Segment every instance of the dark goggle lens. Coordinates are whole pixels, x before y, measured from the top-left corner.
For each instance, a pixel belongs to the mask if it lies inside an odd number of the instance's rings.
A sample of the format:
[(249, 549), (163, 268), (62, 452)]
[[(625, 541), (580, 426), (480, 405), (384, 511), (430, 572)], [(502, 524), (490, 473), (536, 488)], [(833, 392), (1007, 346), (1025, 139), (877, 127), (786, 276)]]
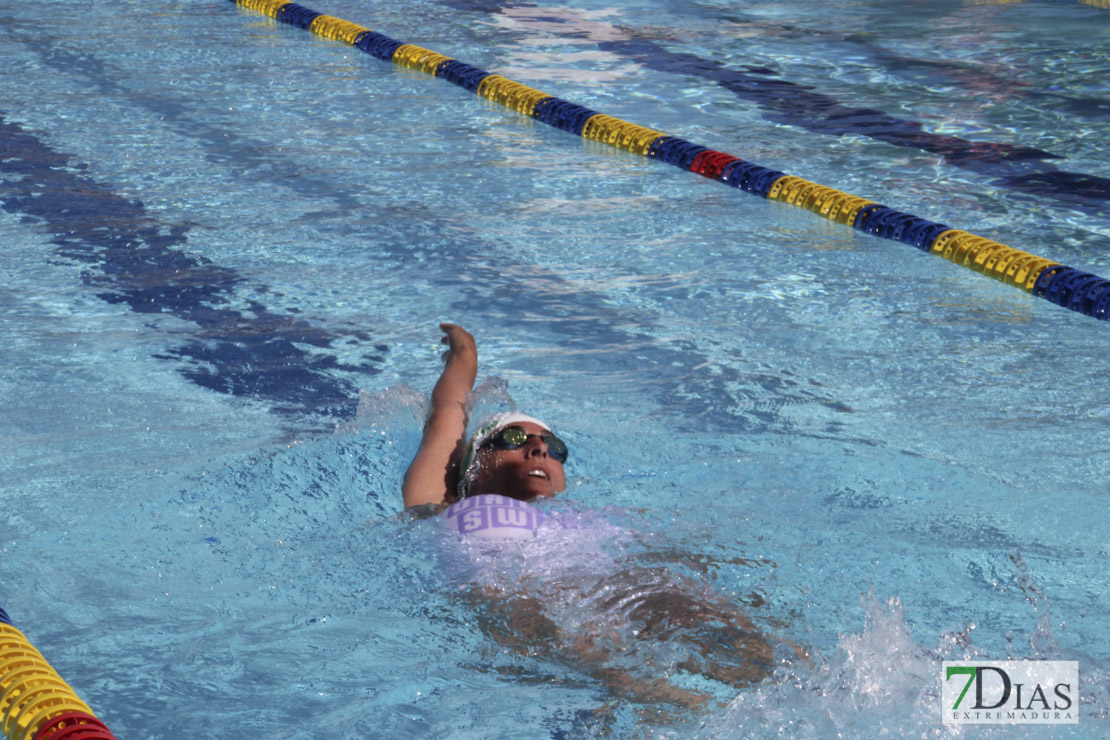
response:
[(502, 430), (491, 439), (489, 443), (501, 449), (517, 449), (523, 446), (531, 436), (538, 436), (547, 447), (549, 456), (561, 463), (565, 462), (569, 453), (568, 448), (562, 440), (552, 434), (528, 435), (523, 429), (516, 427), (509, 427)]

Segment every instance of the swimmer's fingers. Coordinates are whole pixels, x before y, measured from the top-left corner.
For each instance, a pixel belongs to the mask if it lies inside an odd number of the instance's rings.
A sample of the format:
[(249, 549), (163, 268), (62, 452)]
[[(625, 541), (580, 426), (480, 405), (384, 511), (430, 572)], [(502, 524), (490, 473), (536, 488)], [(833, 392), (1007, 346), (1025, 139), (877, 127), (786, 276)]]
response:
[(449, 336), (449, 329), (453, 328), (453, 325), (448, 323), (442, 323), (438, 326), (445, 333), (441, 338), (441, 344), (448, 345), (448, 348), (441, 353), (441, 361), (445, 364), (450, 360), (452, 352), (451, 352)]
[(439, 325), (444, 334), (441, 343), (447, 344), (449, 348), (444, 354), (444, 362), (454, 357), (461, 356), (468, 357), (477, 355), (476, 344), (472, 335), (462, 327), (451, 323), (444, 322)]
[(447, 322), (443, 322), (438, 326), (445, 333), (444, 341), (454, 341), (455, 339), (465, 337), (473, 341), (473, 337), (461, 326)]

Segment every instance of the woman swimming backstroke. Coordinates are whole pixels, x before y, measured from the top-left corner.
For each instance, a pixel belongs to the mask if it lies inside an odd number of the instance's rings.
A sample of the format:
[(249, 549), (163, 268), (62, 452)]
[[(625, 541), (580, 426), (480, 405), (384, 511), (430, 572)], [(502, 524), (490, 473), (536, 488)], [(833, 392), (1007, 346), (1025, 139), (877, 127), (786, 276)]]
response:
[[(677, 671), (700, 675), (734, 688), (749, 687), (770, 675), (774, 661), (772, 645), (742, 612), (702, 583), (659, 566), (643, 566), (630, 556), (600, 557), (591, 568), (547, 568), (540, 577), (484, 583), (462, 591), (471, 601), (483, 632), (508, 648), (570, 661), (603, 681), (613, 694), (642, 704), (659, 702), (694, 707), (707, 700), (708, 694), (671, 684), (668, 677)], [(444, 509), (450, 529), (464, 535), (501, 538), (532, 538), (551, 514), (527, 503), (554, 496), (567, 486), (563, 465), (570, 455), (566, 445), (540, 420), (518, 413), (501, 413), (482, 421), (467, 441), (467, 400), (477, 376), (477, 348), (473, 337), (460, 326), (442, 322), (445, 367), (434, 388), (421, 444), (403, 480), (404, 506)], [(671, 666), (661, 673), (661, 654)], [(798, 657), (805, 657), (799, 649), (789, 646)]]
[(432, 392), (431, 406), (420, 447), (405, 476), (402, 489), (405, 508), (427, 505), (445, 506), (467, 496), (495, 494), (522, 501), (551, 497), (565, 488), (566, 480), (563, 465), (569, 454), (566, 446), (542, 421), (523, 414), (499, 414), (486, 421), (466, 445), (464, 441), (467, 420), (466, 402), (477, 375), (477, 349), (472, 335), (460, 326), (442, 322), (445, 367)]

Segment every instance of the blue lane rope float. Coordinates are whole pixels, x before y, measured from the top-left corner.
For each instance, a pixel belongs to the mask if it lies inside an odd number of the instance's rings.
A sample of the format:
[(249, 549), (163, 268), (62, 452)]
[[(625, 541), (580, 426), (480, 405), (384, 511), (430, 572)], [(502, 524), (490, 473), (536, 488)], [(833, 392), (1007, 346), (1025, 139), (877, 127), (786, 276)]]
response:
[(87, 740), (116, 740), (107, 727), (77, 695), (22, 633), (13, 626), (7, 613), (0, 607), (0, 738), (7, 740), (64, 740), (68, 738)]
[(833, 188), (763, 166), (583, 107), (427, 49), (395, 40), (379, 32), (318, 12), (287, 0), (230, 0), (242, 8), (262, 13), (273, 19), (352, 46), (379, 59), (444, 79), (473, 93), (559, 129), (633, 153), (652, 158), (767, 199), (799, 207), (862, 232), (905, 243), (971, 269), (1069, 309), (1102, 320), (1110, 320), (1110, 280), (1038, 256), (944, 224), (924, 219)]

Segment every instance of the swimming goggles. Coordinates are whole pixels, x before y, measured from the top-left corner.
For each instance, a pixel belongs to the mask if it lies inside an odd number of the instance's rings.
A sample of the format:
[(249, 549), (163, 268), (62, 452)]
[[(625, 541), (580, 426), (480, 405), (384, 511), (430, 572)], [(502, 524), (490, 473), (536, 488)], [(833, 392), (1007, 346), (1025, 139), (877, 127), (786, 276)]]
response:
[(518, 449), (526, 444), (528, 439), (532, 437), (539, 437), (545, 444), (550, 457), (561, 463), (565, 462), (569, 453), (567, 446), (562, 440), (550, 433), (538, 434), (527, 434), (521, 427), (509, 426), (500, 430), (483, 444), (483, 447), (490, 446), (505, 450)]

